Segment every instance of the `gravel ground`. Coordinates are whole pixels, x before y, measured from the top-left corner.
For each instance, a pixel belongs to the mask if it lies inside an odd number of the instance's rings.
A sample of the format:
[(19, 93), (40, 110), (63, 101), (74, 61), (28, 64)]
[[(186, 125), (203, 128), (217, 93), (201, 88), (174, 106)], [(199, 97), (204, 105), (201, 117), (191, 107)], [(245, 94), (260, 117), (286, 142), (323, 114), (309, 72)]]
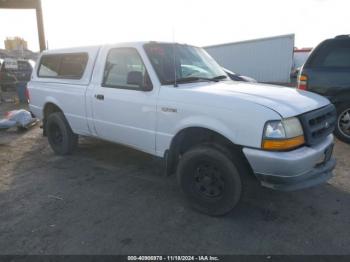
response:
[[(191, 253), (208, 254), (350, 254), (350, 182), (349, 178), (350, 166), (350, 146), (336, 141), (335, 152), (338, 162), (334, 178), (324, 185), (301, 191), (286, 193), (262, 189), (241, 204), (231, 215), (220, 218), (212, 218), (195, 212), (190, 209), (181, 195), (174, 176), (168, 177), (164, 176), (164, 166), (161, 160), (125, 147), (91, 139), (81, 139), (79, 149), (74, 155), (66, 157), (54, 156), (38, 126), (27, 132), (19, 133), (15, 130), (0, 132), (0, 254), (186, 254)], [(12, 105), (1, 104), (0, 114), (12, 108)]]

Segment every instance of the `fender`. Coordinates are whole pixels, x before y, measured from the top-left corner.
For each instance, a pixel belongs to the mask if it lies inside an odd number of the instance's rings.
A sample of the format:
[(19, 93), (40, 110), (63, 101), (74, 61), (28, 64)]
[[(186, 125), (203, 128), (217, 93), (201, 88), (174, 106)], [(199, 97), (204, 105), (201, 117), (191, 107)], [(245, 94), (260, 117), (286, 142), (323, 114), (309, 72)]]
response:
[(43, 118), (44, 116), (44, 112), (45, 108), (49, 103), (53, 104), (59, 108), (60, 108), (64, 115), (64, 110), (63, 112), (62, 107), (59, 101), (55, 98), (51, 96), (47, 96), (44, 103), (42, 110)]
[[(57, 100), (51, 97), (48, 97), (45, 102), (41, 110), (41, 117), (43, 124), (42, 126), (43, 130), (43, 136), (46, 136), (46, 119), (45, 112), (47, 109), (47, 108), (49, 105), (50, 104), (57, 108), (64, 114), (63, 110), (61, 108), (58, 104)], [(56, 109), (55, 111), (57, 111)]]
[(225, 137), (233, 143), (236, 144), (237, 130), (235, 127), (230, 127), (227, 125), (222, 121), (205, 116), (190, 116), (183, 119), (176, 125), (173, 138), (174, 137), (180, 132), (185, 129), (191, 127), (195, 127), (208, 129), (217, 133)]
[(222, 122), (218, 120), (203, 116), (197, 116), (193, 117), (189, 117), (180, 122), (176, 127), (176, 132), (174, 136), (172, 136), (171, 141), (164, 153), (164, 158), (166, 162), (166, 174), (168, 175), (172, 174), (176, 171), (176, 167), (178, 162), (178, 156), (182, 150), (186, 150), (186, 148), (198, 143), (206, 142), (212, 142), (216, 141), (218, 143), (228, 145), (232, 145), (236, 146), (235, 142), (235, 132)]
[(43, 122), (47, 121), (45, 119), (45, 110), (48, 104), (52, 104), (56, 106), (56, 107), (60, 109), (60, 111), (64, 114), (66, 119), (67, 119), (68, 123), (70, 124), (63, 110), (61, 105), (58, 100), (51, 96), (47, 96), (49, 97), (46, 97), (45, 102), (42, 108), (42, 118)]
[(195, 116), (189, 116), (180, 120), (172, 129), (167, 132), (157, 132), (156, 139), (157, 156), (163, 157), (165, 152), (170, 149), (171, 144), (173, 140), (176, 136), (178, 134), (183, 130), (190, 128), (202, 128), (207, 129), (219, 134), (227, 139), (236, 145), (237, 140), (236, 137), (237, 133), (237, 129), (235, 127), (229, 126), (223, 122), (217, 119), (212, 118), (207, 116), (202, 116), (199, 115)]

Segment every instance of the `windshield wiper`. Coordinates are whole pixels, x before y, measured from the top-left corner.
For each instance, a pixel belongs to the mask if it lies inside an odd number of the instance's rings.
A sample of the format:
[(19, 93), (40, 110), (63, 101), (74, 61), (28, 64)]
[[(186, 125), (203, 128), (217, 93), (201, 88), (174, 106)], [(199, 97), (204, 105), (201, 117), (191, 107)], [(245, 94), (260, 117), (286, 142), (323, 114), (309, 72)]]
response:
[[(223, 75), (219, 75), (221, 76), (213, 77), (214, 78), (198, 77), (193, 76), (191, 77), (186, 77), (177, 79), (176, 78), (176, 83), (189, 83), (193, 82), (202, 81), (219, 82), (217, 81), (227, 78), (227, 76)], [(175, 82), (175, 81), (168, 81), (167, 84), (174, 84)]]
[(217, 80), (213, 78), (198, 77), (192, 76), (193, 77), (188, 77), (176, 79), (176, 82), (179, 83), (193, 82), (202, 80), (204, 81), (208, 81), (217, 82)]
[(221, 75), (211, 78), (213, 80), (222, 80), (227, 78), (227, 76), (225, 75)]

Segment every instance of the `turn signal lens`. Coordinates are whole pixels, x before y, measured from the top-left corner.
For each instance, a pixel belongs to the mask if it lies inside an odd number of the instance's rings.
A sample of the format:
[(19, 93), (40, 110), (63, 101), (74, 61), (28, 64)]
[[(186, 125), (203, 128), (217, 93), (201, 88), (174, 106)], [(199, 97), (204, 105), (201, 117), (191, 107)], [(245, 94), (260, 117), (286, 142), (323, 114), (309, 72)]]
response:
[(307, 85), (308, 77), (305, 75), (300, 75), (298, 83), (298, 89), (303, 90), (307, 90)]
[(307, 76), (305, 75), (301, 75), (299, 80), (302, 81), (307, 81)]
[(298, 147), (304, 144), (306, 142), (305, 141), (303, 134), (302, 136), (298, 136), (293, 138), (285, 139), (264, 139), (262, 145), (263, 149), (267, 150), (280, 151), (290, 150)]

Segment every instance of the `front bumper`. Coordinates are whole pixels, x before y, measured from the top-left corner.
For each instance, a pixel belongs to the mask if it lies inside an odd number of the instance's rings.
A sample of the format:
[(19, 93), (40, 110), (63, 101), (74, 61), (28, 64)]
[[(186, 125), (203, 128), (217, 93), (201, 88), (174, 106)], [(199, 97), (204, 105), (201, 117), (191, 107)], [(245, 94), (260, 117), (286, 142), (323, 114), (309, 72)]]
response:
[(289, 152), (274, 152), (248, 148), (244, 148), (243, 151), (255, 174), (263, 186), (277, 190), (288, 191), (296, 190), (310, 187), (324, 182), (330, 179), (333, 175), (332, 170), (335, 168), (336, 162), (332, 155), (333, 144), (334, 139), (332, 133), (321, 143), (317, 145), (309, 147), (305, 146)]

